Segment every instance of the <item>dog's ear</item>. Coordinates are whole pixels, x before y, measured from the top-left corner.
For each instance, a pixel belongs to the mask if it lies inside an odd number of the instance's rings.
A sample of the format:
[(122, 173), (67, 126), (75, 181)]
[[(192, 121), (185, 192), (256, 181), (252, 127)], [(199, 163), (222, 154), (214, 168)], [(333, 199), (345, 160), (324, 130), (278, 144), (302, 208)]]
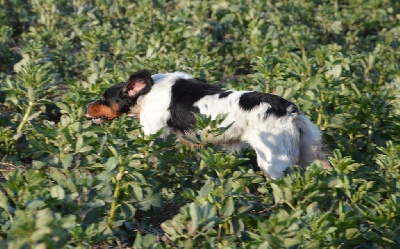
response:
[(151, 72), (148, 70), (141, 70), (131, 75), (124, 88), (124, 93), (128, 95), (129, 97), (133, 97), (139, 94), (139, 93), (142, 94), (148, 92), (151, 88), (151, 87), (154, 83), (151, 77)]

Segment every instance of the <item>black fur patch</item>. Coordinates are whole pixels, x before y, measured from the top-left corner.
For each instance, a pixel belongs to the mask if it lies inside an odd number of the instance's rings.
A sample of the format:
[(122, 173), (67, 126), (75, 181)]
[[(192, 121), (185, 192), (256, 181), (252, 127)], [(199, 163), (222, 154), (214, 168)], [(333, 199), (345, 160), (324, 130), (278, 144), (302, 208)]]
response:
[(121, 82), (107, 89), (103, 95), (103, 97), (101, 100), (101, 104), (103, 105), (110, 106), (115, 103), (118, 104), (120, 109), (119, 112), (123, 113), (127, 113), (129, 110), (130, 106), (134, 105), (134, 100), (126, 95), (123, 90), (126, 84), (125, 82)]
[[(106, 106), (110, 106), (113, 104), (118, 104), (120, 113), (129, 113), (130, 107), (135, 105), (139, 96), (143, 95), (149, 92), (154, 83), (151, 77), (151, 72), (147, 70), (141, 70), (131, 75), (127, 83), (121, 82), (107, 89), (103, 95), (103, 97), (101, 100), (101, 104)], [(126, 91), (126, 87), (130, 84), (134, 84), (136, 81), (142, 81), (146, 83), (146, 87), (139, 92), (139, 93), (132, 97), (127, 95)]]
[(232, 92), (233, 91), (226, 91), (219, 94), (219, 99), (228, 97)]
[(115, 85), (114, 85), (107, 89), (103, 95), (104, 98), (106, 99), (118, 97), (123, 97), (123, 92), (122, 90), (125, 85), (125, 82), (121, 82)]
[(279, 117), (283, 116), (287, 114), (287, 108), (290, 106), (294, 105), (293, 103), (282, 98), (278, 96), (266, 93), (254, 92), (247, 92), (249, 93), (244, 93), (240, 98), (239, 102), (239, 106), (243, 109), (249, 111), (251, 110), (262, 103), (267, 103), (272, 106), (267, 111), (266, 115), (270, 115), (271, 114), (276, 116)]
[(193, 104), (202, 98), (207, 95), (212, 95), (217, 94), (223, 91), (218, 87), (210, 85), (203, 81), (196, 79), (178, 79), (172, 87), (172, 91), (171, 102), (169, 108), (171, 114), (170, 118), (167, 122), (168, 126), (172, 128), (176, 131), (184, 132), (190, 130), (196, 121), (193, 113), (199, 113), (199, 109), (193, 106)]

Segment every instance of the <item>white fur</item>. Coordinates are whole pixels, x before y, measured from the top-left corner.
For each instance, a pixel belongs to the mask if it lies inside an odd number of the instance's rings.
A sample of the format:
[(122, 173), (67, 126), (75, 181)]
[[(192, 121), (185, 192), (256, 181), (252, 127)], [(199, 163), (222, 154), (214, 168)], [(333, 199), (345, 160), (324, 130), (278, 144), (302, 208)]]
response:
[[(276, 116), (270, 115), (265, 119), (265, 113), (271, 106), (267, 103), (263, 103), (250, 110), (243, 110), (239, 105), (239, 100), (242, 95), (249, 91), (234, 91), (226, 97), (220, 99), (218, 94), (205, 96), (193, 105), (199, 108), (201, 114), (207, 115), (214, 119), (220, 114), (227, 114), (225, 120), (221, 123), (221, 127), (226, 127), (231, 125), (224, 133), (219, 136), (211, 138), (211, 142), (222, 144), (237, 145), (248, 144), (256, 150), (258, 165), (267, 175), (274, 179), (281, 178), (288, 167), (297, 163), (301, 165), (306, 166), (316, 160), (325, 161), (321, 152), (321, 132), (308, 118), (301, 114), (295, 113), (289, 113), (285, 116), (277, 118)], [(167, 128), (167, 120), (171, 117), (168, 109), (171, 101), (171, 88), (177, 78), (191, 78), (191, 76), (180, 72), (175, 73), (157, 74), (152, 76), (153, 80), (155, 84), (147, 94), (139, 97), (138, 104), (141, 110), (140, 115), (140, 121), (145, 135), (154, 134), (164, 127), (168, 133)]]
[(168, 109), (171, 99), (171, 88), (174, 83), (176, 79), (181, 78), (187, 79), (192, 77), (191, 76), (181, 72), (174, 72), (176, 73), (157, 74), (153, 75), (152, 78), (155, 84), (151, 89), (150, 92), (145, 95), (140, 97), (137, 104), (141, 107), (140, 120), (140, 124), (142, 125), (144, 134), (147, 135), (154, 134), (164, 127), (165, 129), (167, 125), (167, 121), (170, 116)]

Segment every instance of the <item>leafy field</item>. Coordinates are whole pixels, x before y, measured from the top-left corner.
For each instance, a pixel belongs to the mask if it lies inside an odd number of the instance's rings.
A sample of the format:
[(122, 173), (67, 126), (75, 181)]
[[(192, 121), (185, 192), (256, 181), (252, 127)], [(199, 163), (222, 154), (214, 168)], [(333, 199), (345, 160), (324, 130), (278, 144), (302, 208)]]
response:
[[(400, 248), (400, 2), (396, 0), (346, 0), (314, 1), (290, 0), (279, 1), (265, 0), (182, 1), (144, 0), (133, 1), (87, 0), (1, 0), (0, 12), (0, 248), (204, 248)], [(274, 93), (293, 101), (322, 129), (330, 161), (334, 168), (325, 172), (317, 163), (305, 169), (293, 165), (282, 180), (267, 179), (257, 166), (254, 151), (247, 150), (240, 154), (226, 153), (211, 145), (192, 151), (176, 144), (173, 136), (164, 141), (156, 136), (143, 137), (137, 120), (124, 117), (106, 125), (96, 126), (84, 117), (86, 104), (99, 97), (106, 88), (127, 78), (131, 73), (144, 68), (157, 72), (185, 71), (224, 88), (249, 89)]]

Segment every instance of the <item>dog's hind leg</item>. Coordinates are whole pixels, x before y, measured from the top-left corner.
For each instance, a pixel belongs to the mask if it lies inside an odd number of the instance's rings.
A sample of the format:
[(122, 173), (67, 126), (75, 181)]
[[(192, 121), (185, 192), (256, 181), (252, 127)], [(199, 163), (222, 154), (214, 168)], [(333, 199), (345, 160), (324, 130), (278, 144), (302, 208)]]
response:
[(294, 165), (297, 161), (299, 156), (298, 141), (298, 132), (295, 131), (294, 127), (285, 127), (289, 129), (281, 130), (274, 130), (273, 132), (259, 131), (253, 131), (246, 136), (246, 141), (255, 149), (257, 156), (257, 161), (259, 166), (265, 174), (269, 175), (273, 179), (277, 179), (284, 176), (284, 171), (290, 166)]

